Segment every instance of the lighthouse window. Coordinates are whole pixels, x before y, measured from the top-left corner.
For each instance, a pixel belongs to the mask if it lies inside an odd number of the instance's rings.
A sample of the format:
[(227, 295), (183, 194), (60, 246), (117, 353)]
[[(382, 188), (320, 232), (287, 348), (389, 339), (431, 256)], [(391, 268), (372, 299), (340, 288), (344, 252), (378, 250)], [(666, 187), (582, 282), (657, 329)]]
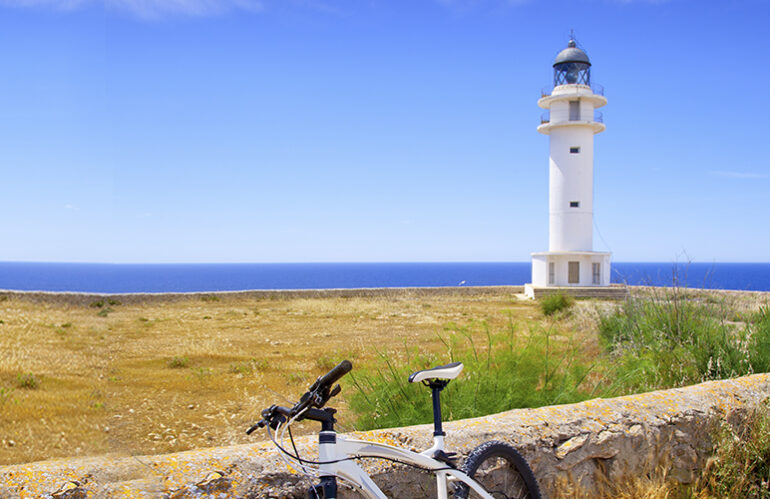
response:
[(555, 284), (555, 262), (548, 262), (548, 271), (549, 269), (548, 282), (550, 284)]
[(579, 201), (571, 201), (570, 203), (570, 207), (573, 208), (578, 208), (580, 205)]
[(592, 280), (593, 284), (597, 285), (601, 284), (601, 264), (599, 263), (592, 263)]
[(570, 147), (570, 153), (572, 154), (576, 154), (580, 153), (580, 147)]

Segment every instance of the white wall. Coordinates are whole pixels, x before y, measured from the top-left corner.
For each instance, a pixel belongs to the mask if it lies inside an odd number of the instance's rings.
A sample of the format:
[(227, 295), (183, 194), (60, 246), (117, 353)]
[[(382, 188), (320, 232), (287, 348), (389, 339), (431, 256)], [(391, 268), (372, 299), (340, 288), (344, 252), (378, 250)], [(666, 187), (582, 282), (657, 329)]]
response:
[[(601, 264), (600, 283), (601, 287), (610, 285), (611, 268), (610, 255), (606, 253), (597, 252), (589, 254), (552, 254), (542, 253), (532, 255), (532, 285), (537, 286), (596, 286), (593, 282), (593, 263)], [(569, 264), (572, 260), (579, 262), (579, 283), (569, 283)], [(548, 266), (551, 261), (555, 266), (555, 281), (552, 285), (548, 281)]]
[(544, 255), (532, 255), (532, 285), (540, 287), (544, 287), (548, 285), (548, 272), (547, 257)]
[[(592, 219), (593, 201), (593, 132), (591, 128), (578, 126), (566, 126), (553, 129), (550, 134), (549, 187), (549, 251), (592, 251), (593, 223)], [(570, 147), (580, 147), (580, 152), (576, 154), (570, 153)], [(578, 208), (569, 207), (572, 200), (581, 203)]]

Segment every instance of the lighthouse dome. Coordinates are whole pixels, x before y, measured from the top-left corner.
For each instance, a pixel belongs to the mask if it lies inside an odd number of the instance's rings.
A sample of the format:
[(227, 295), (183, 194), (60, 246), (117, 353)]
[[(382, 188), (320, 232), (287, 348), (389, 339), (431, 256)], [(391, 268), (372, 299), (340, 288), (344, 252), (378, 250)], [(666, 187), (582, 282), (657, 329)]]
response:
[(578, 48), (574, 39), (570, 39), (567, 47), (558, 54), (553, 65), (554, 71), (554, 86), (576, 84), (590, 86), (590, 70), (591, 64), (587, 55), (582, 49)]
[(581, 49), (576, 46), (576, 42), (574, 40), (570, 40), (567, 48), (563, 49), (557, 56), (554, 62), (554, 66), (565, 63), (581, 63), (591, 65), (590, 61), (586, 53)]

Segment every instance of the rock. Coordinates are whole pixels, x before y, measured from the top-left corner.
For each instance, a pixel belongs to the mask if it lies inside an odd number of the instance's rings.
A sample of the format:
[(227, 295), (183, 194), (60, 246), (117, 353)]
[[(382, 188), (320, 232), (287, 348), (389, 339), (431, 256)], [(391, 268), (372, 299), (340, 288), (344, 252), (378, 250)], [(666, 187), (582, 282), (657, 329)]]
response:
[(590, 435), (586, 434), (574, 437), (561, 444), (556, 450), (555, 454), (558, 459), (562, 459), (572, 452), (580, 448), (585, 444)]
[(55, 499), (87, 499), (88, 493), (86, 489), (77, 481), (71, 481), (64, 484), (55, 492), (51, 494), (51, 497)]

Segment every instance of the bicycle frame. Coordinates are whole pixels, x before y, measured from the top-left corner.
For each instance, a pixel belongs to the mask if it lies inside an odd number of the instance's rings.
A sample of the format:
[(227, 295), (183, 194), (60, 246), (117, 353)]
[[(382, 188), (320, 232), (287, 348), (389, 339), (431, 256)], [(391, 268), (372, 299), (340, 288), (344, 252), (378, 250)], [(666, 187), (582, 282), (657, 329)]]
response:
[[(409, 378), (410, 382), (421, 381), (431, 388), (434, 420), (433, 445), (428, 449), (419, 453), (382, 443), (351, 439), (338, 435), (334, 428), (336, 410), (329, 407), (323, 408), (328, 400), (340, 392), (340, 385), (333, 386), (336, 381), (352, 369), (352, 364), (346, 359), (317, 380), (291, 409), (274, 405), (262, 411), (262, 420), (248, 429), (247, 434), (261, 427), (265, 427), (270, 438), (279, 450), (279, 454), (289, 467), (306, 476), (320, 478), (320, 484), (310, 488), (318, 494), (320, 490), (326, 499), (337, 499), (337, 478), (342, 479), (356, 488), (365, 496), (371, 499), (388, 499), (385, 495), (355, 460), (362, 458), (379, 458), (391, 460), (422, 469), (435, 474), (438, 499), (448, 499), (449, 484), (460, 482), (477, 493), (483, 499), (495, 499), (484, 488), (466, 473), (455, 468), (451, 457), (444, 452), (444, 432), (441, 425), (440, 391), (462, 371), (462, 364), (458, 362), (414, 373)], [(303, 420), (318, 421), (322, 427), (319, 433), (319, 461), (303, 460), (299, 455), (289, 430), (289, 435), (294, 450), (293, 454), (284, 448), (284, 434), (294, 422)], [(270, 432), (275, 429), (275, 436)]]
[(393, 459), (433, 471), (436, 477), (437, 498), (448, 499), (448, 484), (455, 481), (461, 481), (478, 493), (483, 499), (495, 499), (474, 480), (462, 471), (451, 468), (445, 463), (430, 457), (436, 450), (443, 450), (443, 436), (434, 436), (434, 445), (428, 450), (418, 453), (381, 443), (346, 438), (333, 431), (321, 431), (319, 437), (319, 461), (325, 464), (319, 464), (319, 475), (339, 477), (358, 488), (361, 493), (372, 499), (388, 499), (369, 476), (354, 460), (346, 459), (352, 457), (369, 457)]

